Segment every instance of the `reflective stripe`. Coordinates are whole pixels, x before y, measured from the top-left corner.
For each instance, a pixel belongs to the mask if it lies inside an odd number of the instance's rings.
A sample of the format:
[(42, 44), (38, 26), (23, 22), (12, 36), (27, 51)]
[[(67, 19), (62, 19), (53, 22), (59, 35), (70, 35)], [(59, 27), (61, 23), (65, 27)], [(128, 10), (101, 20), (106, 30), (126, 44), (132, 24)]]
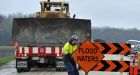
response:
[(19, 48), (19, 53), (22, 53), (22, 47)]
[(29, 47), (25, 47), (25, 49), (24, 47), (25, 53), (29, 53)]
[(38, 53), (38, 47), (33, 47), (33, 53)]
[[(108, 54), (104, 54), (105, 58), (104, 56), (103, 60), (122, 60), (122, 56), (120, 55), (114, 55)], [(123, 61), (131, 61), (129, 56), (123, 56)]]
[(51, 53), (51, 47), (46, 47), (46, 53)]
[(60, 48), (59, 47), (55, 47), (55, 53), (59, 54), (60, 52)]
[(134, 66), (133, 62), (130, 62), (130, 66)]
[[(40, 50), (39, 49), (41, 48), (37, 47), (19, 47), (19, 54), (38, 54)], [(55, 54), (62, 54), (62, 49), (59, 47), (45, 47), (44, 49), (44, 53), (49, 54), (47, 53), (52, 54), (50, 53)]]
[(138, 60), (139, 59), (135, 58), (135, 61), (134, 65), (137, 66), (138, 66)]

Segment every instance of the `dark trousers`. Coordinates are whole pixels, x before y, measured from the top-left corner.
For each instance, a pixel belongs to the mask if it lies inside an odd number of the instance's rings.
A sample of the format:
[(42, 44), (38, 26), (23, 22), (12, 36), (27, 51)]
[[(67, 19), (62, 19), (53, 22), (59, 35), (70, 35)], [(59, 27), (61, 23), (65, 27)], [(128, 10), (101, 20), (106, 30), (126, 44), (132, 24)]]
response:
[(79, 72), (76, 66), (76, 65), (75, 61), (71, 59), (70, 61), (65, 55), (63, 57), (64, 63), (66, 67), (66, 68), (68, 71), (68, 75), (79, 75)]

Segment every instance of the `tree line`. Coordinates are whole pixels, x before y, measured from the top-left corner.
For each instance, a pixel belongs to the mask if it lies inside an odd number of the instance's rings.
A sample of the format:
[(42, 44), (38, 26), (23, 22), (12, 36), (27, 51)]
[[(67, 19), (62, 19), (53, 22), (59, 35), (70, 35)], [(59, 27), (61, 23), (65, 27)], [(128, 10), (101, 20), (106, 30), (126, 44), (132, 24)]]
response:
[(140, 30), (136, 29), (138, 28), (126, 29), (114, 28), (108, 27), (100, 28), (94, 27), (96, 28), (92, 28), (92, 38), (95, 39), (100, 39), (113, 42), (127, 42), (129, 40), (140, 40)]
[[(92, 27), (92, 38), (93, 40), (98, 39), (100, 39), (113, 42), (124, 42), (130, 40), (140, 40), (140, 30), (136, 29), (138, 28), (126, 29), (115, 28), (107, 27), (101, 27), (103, 28), (99, 27), (101, 28), (97, 27)], [(12, 24), (13, 18), (18, 18), (29, 17), (33, 17), (35, 16), (31, 14), (29, 15), (23, 15), (22, 13), (18, 13), (16, 14), (12, 14), (8, 16), (4, 16), (0, 14), (0, 45), (10, 45), (10, 43), (12, 39)]]

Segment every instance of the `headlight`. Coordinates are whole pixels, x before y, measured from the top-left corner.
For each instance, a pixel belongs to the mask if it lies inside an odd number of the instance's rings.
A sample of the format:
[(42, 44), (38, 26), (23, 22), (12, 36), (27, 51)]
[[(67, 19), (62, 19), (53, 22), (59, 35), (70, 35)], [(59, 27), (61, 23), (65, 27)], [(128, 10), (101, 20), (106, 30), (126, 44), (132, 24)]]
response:
[(59, 57), (59, 54), (57, 54), (57, 57)]
[(27, 56), (27, 54), (24, 54), (24, 56)]

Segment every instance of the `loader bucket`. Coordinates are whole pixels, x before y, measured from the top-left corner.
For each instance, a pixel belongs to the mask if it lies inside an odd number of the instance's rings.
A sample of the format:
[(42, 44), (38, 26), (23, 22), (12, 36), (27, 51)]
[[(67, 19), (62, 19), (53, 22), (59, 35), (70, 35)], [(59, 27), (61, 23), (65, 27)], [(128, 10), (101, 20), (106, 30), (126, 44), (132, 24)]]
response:
[(18, 42), (20, 46), (30, 46), (28, 45), (37, 46), (61, 46), (69, 40), (72, 35), (76, 35), (78, 36), (80, 41), (82, 41), (86, 39), (86, 35), (87, 36), (91, 37), (91, 22), (90, 20), (78, 19), (73, 19), (67, 18), (63, 19), (59, 18), (15, 18), (13, 21), (12, 39), (13, 40)]

